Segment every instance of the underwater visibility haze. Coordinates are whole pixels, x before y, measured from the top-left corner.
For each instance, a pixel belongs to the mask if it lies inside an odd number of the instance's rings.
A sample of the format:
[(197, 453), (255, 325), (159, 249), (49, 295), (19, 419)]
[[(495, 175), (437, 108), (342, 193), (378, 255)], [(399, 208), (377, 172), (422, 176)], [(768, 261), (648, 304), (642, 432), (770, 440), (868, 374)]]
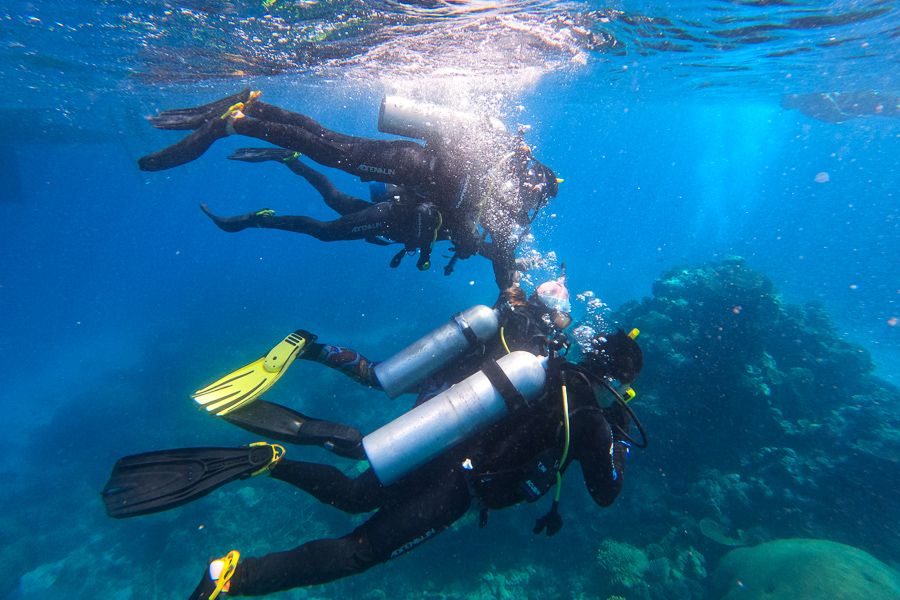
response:
[[(396, 139), (377, 130), (380, 99), (390, 93), (498, 119), (525, 139), (563, 182), (520, 240), (518, 252), (535, 267), (522, 276), (526, 291), (564, 271), (572, 294), (573, 332), (638, 327), (645, 361), (631, 405), (650, 435), (649, 448), (631, 451), (621, 496), (603, 509), (585, 493), (579, 472), (564, 479), (560, 509), (565, 525), (553, 538), (531, 532), (550, 499), (494, 512), (483, 530), (475, 513), (406, 555), (337, 582), (270, 595), (274, 598), (666, 598), (900, 598), (900, 276), (900, 119), (900, 15), (896, 2), (884, 0), (753, 0), (565, 2), (259, 0), (255, 1), (45, 0), (0, 6), (0, 76), (7, 94), (0, 110), (0, 378), (7, 450), (0, 462), (1, 599), (187, 598), (208, 560), (237, 547), (248, 557), (285, 550), (316, 538), (341, 536), (363, 522), (264, 477), (236, 482), (179, 509), (126, 521), (107, 518), (99, 492), (119, 456), (165, 448), (242, 445), (259, 439), (199, 411), (189, 395), (301, 328), (381, 360), (474, 304), (494, 305), (498, 292), (489, 261), (473, 255), (444, 276), (450, 244), (438, 241), (426, 272), (409, 259), (390, 269), (397, 248), (256, 229), (226, 235), (197, 206), (232, 215), (260, 210), (334, 218), (311, 187), (286, 168), (225, 160), (248, 139), (226, 138), (190, 164), (162, 172), (139, 171), (136, 159), (177, 141), (184, 132), (156, 130), (144, 118), (170, 108), (197, 106), (250, 87), (266, 102), (309, 115), (329, 128), (352, 135)], [(408, 410), (412, 397), (393, 399), (299, 360), (265, 397), (297, 410), (371, 431)], [(330, 462), (349, 474), (362, 468), (315, 448), (288, 446), (288, 458)], [(335, 169), (322, 169), (342, 191), (368, 199), (369, 185)]]

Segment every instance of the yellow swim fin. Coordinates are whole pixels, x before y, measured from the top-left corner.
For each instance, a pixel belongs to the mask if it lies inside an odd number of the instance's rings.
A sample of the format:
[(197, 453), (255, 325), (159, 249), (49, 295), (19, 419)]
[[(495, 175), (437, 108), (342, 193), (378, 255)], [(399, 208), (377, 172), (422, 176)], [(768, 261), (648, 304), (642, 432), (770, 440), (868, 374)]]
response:
[(274, 385), (308, 343), (316, 337), (300, 329), (287, 336), (266, 354), (255, 361), (228, 374), (208, 386), (193, 393), (192, 398), (208, 412), (221, 417), (257, 399)]

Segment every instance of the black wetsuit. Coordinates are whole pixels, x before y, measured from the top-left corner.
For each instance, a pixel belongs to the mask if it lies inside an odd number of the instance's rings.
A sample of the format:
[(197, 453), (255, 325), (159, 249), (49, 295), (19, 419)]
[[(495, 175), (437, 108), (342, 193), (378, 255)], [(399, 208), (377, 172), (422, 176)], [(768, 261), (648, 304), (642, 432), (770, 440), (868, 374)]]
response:
[[(482, 435), (451, 450), (396, 483), (383, 487), (370, 469), (353, 479), (330, 465), (284, 460), (273, 469), (272, 476), (302, 489), (324, 503), (349, 513), (376, 512), (362, 525), (342, 538), (311, 541), (289, 552), (242, 560), (232, 583), (232, 594), (259, 595), (300, 586), (322, 583), (362, 571), (405, 552), (447, 528), (469, 510), (474, 499), (482, 510), (501, 508), (541, 497), (555, 480), (553, 472), (536, 485), (526, 486), (539, 460), (548, 465), (561, 458), (563, 445), (560, 374), (549, 383), (542, 399), (488, 429)], [(618, 409), (599, 409), (591, 388), (581, 379), (570, 380), (568, 386), (571, 446), (563, 471), (575, 460), (580, 461), (588, 492), (602, 507), (611, 504), (621, 488), (627, 445), (608, 421), (628, 430), (626, 413)], [(485, 360), (505, 355), (504, 339), (509, 349), (548, 355), (548, 328), (530, 305), (515, 308), (505, 307), (501, 313), (502, 336), (498, 334), (483, 347), (477, 348), (421, 386), (417, 405), (479, 369)], [(342, 372), (361, 383), (378, 388), (373, 363), (352, 349), (312, 342), (301, 358), (316, 361)], [(353, 439), (337, 424), (315, 420), (311, 441)], [(341, 454), (362, 458), (345, 445)], [(461, 466), (465, 458), (472, 462), (470, 470)]]
[[(257, 558), (242, 558), (232, 581), (231, 595), (261, 595), (296, 587), (324, 583), (362, 571), (404, 553), (446, 529), (465, 514), (475, 501), (482, 508), (496, 509), (535, 499), (550, 489), (550, 484), (536, 487), (526, 485), (537, 461), (545, 458), (548, 452), (561, 456), (563, 441), (560, 383), (554, 379), (542, 399), (499, 422), (473, 440), (452, 449), (396, 483), (383, 487), (370, 470), (353, 479), (329, 465), (283, 460), (273, 469), (272, 476), (302, 489), (324, 503), (349, 513), (376, 512), (364, 523), (341, 538), (312, 540), (294, 549)], [(606, 507), (614, 501), (622, 486), (627, 444), (609, 422), (628, 428), (626, 412), (616, 409), (600, 409), (589, 386), (581, 380), (567, 382), (571, 435), (568, 459), (560, 470), (565, 471), (573, 461), (579, 461), (587, 489), (596, 503)], [(472, 469), (463, 468), (464, 459), (471, 461)]]
[[(153, 171), (171, 168), (198, 158), (215, 141), (231, 131), (299, 152), (322, 165), (333, 167), (358, 176), (364, 181), (378, 181), (400, 185), (413, 190), (435, 206), (442, 216), (442, 225), (454, 246), (455, 258), (466, 258), (480, 252), (492, 260), (496, 280), (501, 290), (511, 285), (515, 267), (514, 253), (517, 241), (513, 235), (515, 226), (527, 227), (534, 213), (545, 200), (523, 193), (525, 172), (539, 172), (552, 197), (555, 193), (555, 176), (546, 167), (515, 151), (516, 140), (507, 134), (484, 146), (490, 155), (470, 156), (470, 149), (435, 141), (425, 145), (409, 140), (379, 140), (350, 136), (327, 129), (309, 117), (256, 100), (246, 105), (243, 118), (224, 120), (216, 116), (206, 121), (192, 134), (170, 147), (139, 159), (140, 169)], [(536, 163), (540, 167), (527, 170), (530, 163)], [(507, 182), (517, 183), (507, 189)]]
[(276, 215), (267, 209), (233, 217), (225, 217), (213, 214), (205, 204), (200, 206), (219, 228), (228, 232), (238, 232), (250, 228), (268, 228), (309, 235), (323, 241), (355, 240), (362, 239), (378, 245), (388, 245), (393, 242), (403, 243), (405, 252), (420, 251), (420, 267), (428, 263), (433, 243), (438, 240), (448, 239), (448, 234), (442, 226), (442, 218), (434, 206), (401, 187), (396, 187), (390, 201), (370, 202), (342, 192), (324, 175), (300, 161), (293, 152), (281, 150), (248, 149), (274, 158), (269, 159), (283, 164), (296, 174), (307, 180), (320, 194), (327, 205), (341, 216), (335, 220), (324, 221), (301, 215)]

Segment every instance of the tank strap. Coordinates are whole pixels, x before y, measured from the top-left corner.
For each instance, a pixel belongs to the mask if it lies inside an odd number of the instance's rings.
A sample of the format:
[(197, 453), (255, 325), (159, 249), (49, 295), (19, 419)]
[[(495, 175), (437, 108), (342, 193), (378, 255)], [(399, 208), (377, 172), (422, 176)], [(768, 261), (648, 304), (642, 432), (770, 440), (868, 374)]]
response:
[(459, 328), (471, 347), (477, 347), (480, 343), (477, 336), (466, 319), (462, 315), (462, 313), (458, 313), (453, 316), (453, 319)]
[(482, 371), (487, 377), (490, 382), (501, 395), (509, 411), (512, 412), (527, 405), (527, 401), (515, 387), (501, 367), (493, 360), (489, 360), (482, 364)]

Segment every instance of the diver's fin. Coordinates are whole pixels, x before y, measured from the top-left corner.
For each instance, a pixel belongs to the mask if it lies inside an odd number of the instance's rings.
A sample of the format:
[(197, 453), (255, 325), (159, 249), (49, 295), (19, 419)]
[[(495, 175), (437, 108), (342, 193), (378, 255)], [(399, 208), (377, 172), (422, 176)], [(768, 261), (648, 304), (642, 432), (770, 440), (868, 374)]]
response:
[(264, 227), (267, 219), (275, 216), (276, 211), (271, 209), (265, 208), (252, 212), (235, 216), (220, 216), (213, 213), (206, 203), (201, 203), (200, 208), (206, 215), (217, 227), (226, 232), (233, 233), (239, 232), (252, 227)]
[(174, 109), (163, 111), (156, 115), (147, 117), (147, 119), (155, 128), (167, 130), (195, 130), (211, 118), (221, 116), (230, 108), (240, 103), (247, 103), (259, 96), (259, 92), (253, 92), (250, 88), (246, 88), (236, 94), (228, 96), (210, 103), (195, 107)]
[(303, 330), (298, 330), (286, 337), (263, 357), (226, 375), (208, 386), (193, 393), (192, 398), (208, 412), (222, 416), (257, 399), (270, 388), (283, 374), (308, 343), (314, 341), (315, 336)]
[(281, 148), (239, 148), (227, 157), (228, 159), (254, 163), (269, 161), (287, 162), (293, 159), (299, 158), (302, 155), (298, 152)]
[(253, 433), (281, 441), (301, 445), (315, 445), (326, 449), (340, 456), (362, 460), (365, 456), (362, 447), (362, 436), (359, 430), (347, 425), (312, 418), (284, 406), (258, 399), (254, 402), (246, 405), (223, 416), (226, 421)]
[(108, 516), (116, 518), (125, 518), (158, 512), (179, 506), (205, 495), (229, 482), (267, 472), (283, 457), (285, 450), (283, 446), (261, 442), (237, 448), (221, 448), (207, 447), (166, 450), (128, 456), (118, 460), (102, 493)]

